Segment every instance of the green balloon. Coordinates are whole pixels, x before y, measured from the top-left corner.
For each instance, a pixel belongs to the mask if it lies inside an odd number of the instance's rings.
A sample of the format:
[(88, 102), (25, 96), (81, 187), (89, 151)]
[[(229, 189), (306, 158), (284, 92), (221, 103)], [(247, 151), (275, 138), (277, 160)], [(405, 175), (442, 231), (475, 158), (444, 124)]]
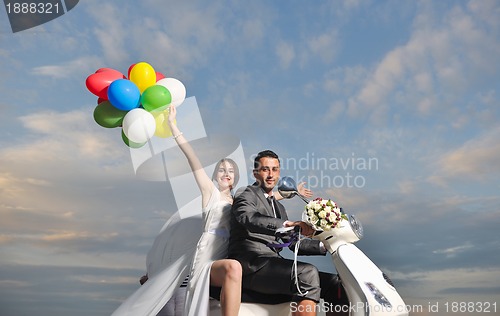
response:
[(123, 121), (124, 117), (128, 111), (119, 110), (115, 107), (108, 101), (105, 101), (98, 104), (93, 113), (94, 119), (100, 126), (107, 128), (113, 128), (121, 126)]
[(122, 139), (127, 146), (131, 148), (140, 148), (144, 146), (147, 142), (142, 143), (138, 143), (130, 141), (126, 136), (123, 130), (122, 131), (121, 136), (122, 134)]
[(171, 103), (172, 99), (170, 91), (165, 87), (161, 85), (154, 85), (149, 87), (142, 93), (141, 98), (141, 103), (145, 110), (150, 112), (156, 110), (163, 110)]

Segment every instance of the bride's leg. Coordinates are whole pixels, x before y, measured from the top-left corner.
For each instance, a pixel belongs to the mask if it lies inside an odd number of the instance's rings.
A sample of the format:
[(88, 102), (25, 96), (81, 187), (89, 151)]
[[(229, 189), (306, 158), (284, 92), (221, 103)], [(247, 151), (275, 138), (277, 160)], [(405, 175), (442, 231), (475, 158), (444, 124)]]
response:
[(210, 273), (210, 281), (212, 286), (217, 286), (222, 287), (221, 295), (222, 316), (237, 316), (239, 311), (241, 300), (241, 291), (242, 269), (240, 264), (238, 261), (231, 259), (223, 259), (213, 262)]

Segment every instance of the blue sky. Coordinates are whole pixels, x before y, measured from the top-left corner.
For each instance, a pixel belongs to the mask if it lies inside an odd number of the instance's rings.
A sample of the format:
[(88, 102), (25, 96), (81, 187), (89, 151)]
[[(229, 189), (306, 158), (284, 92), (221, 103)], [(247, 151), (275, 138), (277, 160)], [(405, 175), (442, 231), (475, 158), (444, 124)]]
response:
[[(132, 162), (134, 153), (122, 142), (119, 129), (105, 129), (96, 124), (92, 116), (97, 98), (85, 88), (85, 78), (99, 68), (110, 67), (125, 73), (130, 65), (143, 60), (167, 76), (181, 80), (189, 97), (195, 97), (205, 132), (215, 142), (229, 136), (238, 139), (249, 167), (251, 156), (262, 149), (272, 148), (284, 159), (282, 174), (307, 180), (317, 196), (330, 197), (362, 220), (366, 236), (357, 245), (393, 278), (406, 303), (424, 306), (421, 315), (431, 314), (427, 304), (468, 301), (496, 303), (500, 304), (500, 195), (500, 95), (500, 3), (496, 1), (192, 1), (103, 1), (85, 0), (63, 16), (41, 26), (13, 34), (4, 9), (0, 25), (0, 130), (0, 311), (3, 316), (26, 315), (108, 315), (138, 287), (138, 278), (145, 272), (145, 256), (165, 220), (177, 210), (171, 182), (149, 181), (136, 175)], [(179, 127), (188, 132), (202, 127), (182, 115), (182, 105), (179, 109)], [(184, 165), (177, 152), (169, 150), (171, 173)], [(286, 201), (291, 217), (300, 217), (301, 201)], [(330, 258), (310, 259), (323, 269), (332, 270)], [(215, 155), (201, 145), (200, 156)], [(357, 185), (348, 185), (347, 178), (358, 180)], [(341, 165), (355, 160), (355, 167)]]

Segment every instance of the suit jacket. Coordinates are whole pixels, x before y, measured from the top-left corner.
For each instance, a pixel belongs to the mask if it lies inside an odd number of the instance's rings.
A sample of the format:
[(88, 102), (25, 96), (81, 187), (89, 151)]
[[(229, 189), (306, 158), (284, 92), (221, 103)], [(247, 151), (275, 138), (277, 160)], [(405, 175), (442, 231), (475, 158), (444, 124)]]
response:
[[(243, 274), (251, 273), (260, 269), (265, 263), (260, 260), (258, 264), (253, 260), (259, 257), (280, 257), (278, 250), (269, 248), (267, 244), (272, 243), (276, 243), (275, 233), (277, 229), (283, 227), (283, 224), (288, 218), (285, 208), (282, 204), (276, 201), (275, 207), (277, 212), (281, 218), (275, 218), (272, 207), (267, 200), (262, 189), (258, 184), (254, 183), (253, 185), (247, 186), (245, 190), (235, 197), (232, 208), (231, 228), (228, 257), (238, 260), (241, 264), (243, 269)], [(325, 255), (327, 251), (320, 249), (319, 240), (305, 239), (301, 241), (299, 249), (299, 255)], [(295, 245), (290, 245), (292, 250)]]

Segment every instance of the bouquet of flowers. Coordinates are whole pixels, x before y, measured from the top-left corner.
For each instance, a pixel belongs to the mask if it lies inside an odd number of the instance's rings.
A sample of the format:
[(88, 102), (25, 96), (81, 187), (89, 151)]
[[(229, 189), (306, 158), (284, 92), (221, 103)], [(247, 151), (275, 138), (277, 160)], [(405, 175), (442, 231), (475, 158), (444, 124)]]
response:
[(303, 214), (303, 220), (308, 223), (312, 225), (315, 230), (324, 231), (329, 231), (330, 229), (338, 227), (339, 224), (342, 219), (348, 220), (347, 216), (341, 212), (341, 210), (336, 203), (330, 200), (326, 200), (321, 198), (316, 198), (308, 203), (305, 207), (305, 210)]

